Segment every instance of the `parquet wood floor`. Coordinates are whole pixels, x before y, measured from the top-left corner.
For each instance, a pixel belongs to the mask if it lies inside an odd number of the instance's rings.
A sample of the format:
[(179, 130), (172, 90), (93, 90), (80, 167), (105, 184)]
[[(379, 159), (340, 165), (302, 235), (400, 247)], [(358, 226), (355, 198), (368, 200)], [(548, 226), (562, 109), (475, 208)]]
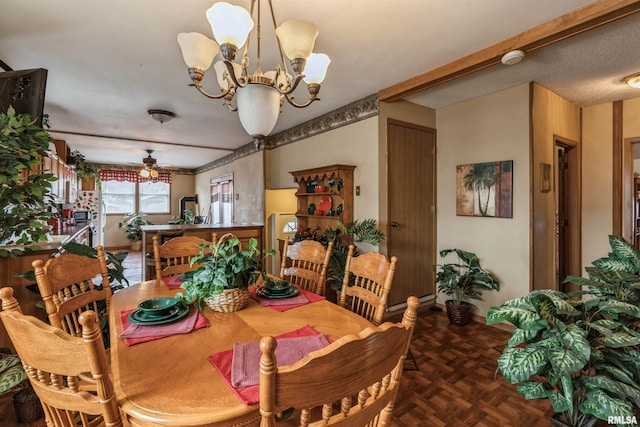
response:
[(536, 400), (527, 401), (516, 392), (515, 386), (509, 385), (500, 377), (494, 378), (498, 358), (511, 333), (475, 322), (463, 327), (450, 325), (445, 312), (434, 312), (427, 309), (420, 312), (410, 347), (411, 352), (420, 371), (404, 371), (391, 427), (431, 426), (435, 427), (494, 426), (549, 426), (552, 412), (548, 401)]

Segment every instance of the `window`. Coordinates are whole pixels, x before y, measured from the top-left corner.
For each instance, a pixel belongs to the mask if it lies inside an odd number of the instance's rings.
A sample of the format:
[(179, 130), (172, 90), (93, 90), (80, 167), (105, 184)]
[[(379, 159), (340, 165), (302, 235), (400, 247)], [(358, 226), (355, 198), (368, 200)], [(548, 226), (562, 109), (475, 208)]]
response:
[(102, 197), (106, 213), (111, 214), (119, 213), (120, 214), (125, 214), (135, 212), (135, 197), (136, 183), (125, 181), (102, 181)]
[(298, 228), (298, 223), (297, 218), (296, 218), (289, 220), (284, 226), (282, 232), (285, 233), (293, 233), (297, 232)]
[(139, 183), (139, 211), (147, 213), (170, 213), (170, 184), (163, 182), (157, 182), (148, 181)]
[(233, 174), (230, 174), (211, 179), (211, 201), (212, 223), (215, 224), (224, 224), (233, 222)]
[(102, 182), (102, 197), (107, 214), (124, 214), (136, 212), (141, 212), (155, 214), (170, 212), (170, 184), (163, 182), (155, 182), (149, 181), (137, 183), (128, 181), (122, 181), (108, 180)]

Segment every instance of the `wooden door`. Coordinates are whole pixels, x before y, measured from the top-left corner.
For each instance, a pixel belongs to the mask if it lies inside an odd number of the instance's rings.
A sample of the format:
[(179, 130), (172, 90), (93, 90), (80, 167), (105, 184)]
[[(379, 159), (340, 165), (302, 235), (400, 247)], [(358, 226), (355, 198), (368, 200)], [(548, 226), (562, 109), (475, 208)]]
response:
[(566, 292), (581, 289), (577, 284), (562, 284), (568, 275), (580, 276), (582, 271), (581, 262), (581, 203), (580, 196), (581, 192), (580, 181), (580, 156), (578, 143), (555, 135), (555, 147), (556, 153), (554, 178), (555, 222), (555, 263), (556, 281), (554, 289)]
[(388, 227), (387, 243), (389, 256), (398, 256), (398, 262), (389, 301), (390, 306), (405, 302), (409, 294), (419, 297), (435, 294), (434, 275), (434, 267), (436, 259), (435, 190), (436, 163), (435, 158), (435, 130), (424, 127), (392, 120), (388, 121)]

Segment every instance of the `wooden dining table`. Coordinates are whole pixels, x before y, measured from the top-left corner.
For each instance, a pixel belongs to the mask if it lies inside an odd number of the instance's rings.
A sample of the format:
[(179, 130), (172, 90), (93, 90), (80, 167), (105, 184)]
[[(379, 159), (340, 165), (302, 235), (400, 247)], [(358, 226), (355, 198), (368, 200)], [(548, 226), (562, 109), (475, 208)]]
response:
[[(120, 316), (121, 311), (135, 309), (141, 301), (151, 298), (175, 295), (179, 290), (170, 290), (162, 283), (151, 280), (120, 290), (112, 295), (109, 311), (111, 354), (111, 366), (115, 393), (121, 407), (131, 424), (135, 426), (220, 426), (259, 425), (259, 404), (249, 405), (243, 404), (207, 358), (212, 354), (232, 349), (235, 343), (256, 342), (266, 335), (276, 336), (308, 325), (331, 340), (335, 340), (345, 335), (356, 333), (371, 325), (367, 320), (327, 300), (318, 301), (281, 312), (263, 306), (252, 298), (244, 309), (231, 313), (218, 313), (205, 306), (203, 314), (211, 325), (185, 334), (172, 336), (128, 346), (119, 336), (122, 331)], [(330, 371), (326, 375), (336, 375)]]

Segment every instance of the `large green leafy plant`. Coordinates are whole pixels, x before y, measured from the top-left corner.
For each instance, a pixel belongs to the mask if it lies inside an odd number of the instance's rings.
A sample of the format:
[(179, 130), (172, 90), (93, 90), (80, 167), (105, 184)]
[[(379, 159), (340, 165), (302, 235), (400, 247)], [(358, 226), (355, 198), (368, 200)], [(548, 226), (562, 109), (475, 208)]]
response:
[(24, 370), (20, 359), (18, 355), (10, 353), (8, 349), (0, 349), (0, 396), (6, 393), (17, 389), (27, 378), (26, 372)]
[[(251, 238), (245, 248), (241, 247), (239, 239), (235, 237), (231, 237), (215, 244), (209, 245), (199, 244), (200, 254), (192, 258), (191, 265), (201, 264), (193, 273), (192, 278), (184, 282), (181, 286), (185, 291), (184, 295), (178, 292), (175, 296), (177, 300), (195, 304), (198, 309), (202, 310), (204, 301), (212, 295), (221, 294), (224, 290), (237, 288), (246, 289), (249, 285), (254, 284), (263, 272), (263, 260), (260, 256), (261, 251), (258, 247), (258, 242), (255, 238)], [(264, 255), (274, 255), (274, 250), (265, 251)]]
[(438, 292), (441, 292), (451, 297), (454, 305), (458, 306), (462, 304), (466, 298), (480, 300), (483, 290), (499, 290), (499, 282), (493, 277), (491, 273), (481, 267), (478, 256), (473, 253), (458, 249), (445, 249), (440, 252), (440, 257), (444, 258), (453, 253), (457, 254), (457, 262), (448, 263), (439, 265), (435, 280), (438, 284)]
[[(6, 113), (0, 113), (0, 189), (0, 243), (24, 245), (46, 239), (46, 233), (43, 227), (52, 214), (46, 210), (51, 201), (51, 183), (57, 179), (52, 173), (32, 173), (41, 163), (41, 159), (48, 156), (48, 149), (51, 138), (47, 132), (35, 125), (35, 121), (28, 114), (16, 114), (11, 106)], [(23, 248), (0, 247), (0, 257), (10, 257), (39, 248), (27, 246)]]
[(124, 216), (123, 221), (119, 222), (118, 228), (125, 232), (129, 241), (136, 242), (141, 240), (143, 235), (142, 231), (141, 226), (148, 225), (152, 225), (152, 223), (144, 218), (145, 214), (136, 212)]
[(611, 254), (594, 262), (587, 270), (590, 278), (568, 277), (566, 281), (584, 286), (585, 290), (567, 294), (551, 290), (539, 291), (506, 302), (499, 307), (492, 307), (487, 314), (487, 324), (506, 321), (516, 326), (498, 362), (498, 369), (509, 384), (517, 384), (517, 391), (528, 399), (541, 398), (550, 400), (557, 419), (571, 426), (583, 426), (590, 415), (607, 421), (612, 416), (633, 420), (635, 408), (640, 405), (640, 309), (638, 302), (640, 291), (640, 277), (632, 272), (640, 267), (640, 253), (620, 236), (610, 236)]
[(84, 180), (88, 178), (95, 178), (97, 184), (100, 184), (99, 173), (99, 169), (94, 165), (86, 162), (85, 156), (78, 150), (73, 150), (70, 154), (68, 161), (69, 164), (75, 165), (75, 168), (78, 179)]
[(366, 219), (362, 221), (356, 220), (346, 224), (336, 220), (336, 228), (327, 228), (320, 233), (315, 235), (315, 239), (326, 245), (330, 241), (334, 242), (328, 265), (328, 277), (332, 279), (334, 289), (340, 289), (345, 272), (348, 250), (348, 246), (352, 244), (355, 246), (354, 252), (354, 256), (360, 255), (360, 251), (357, 245), (358, 242), (367, 243), (376, 246), (380, 244), (385, 238), (384, 233), (377, 228), (377, 223), (375, 219)]

